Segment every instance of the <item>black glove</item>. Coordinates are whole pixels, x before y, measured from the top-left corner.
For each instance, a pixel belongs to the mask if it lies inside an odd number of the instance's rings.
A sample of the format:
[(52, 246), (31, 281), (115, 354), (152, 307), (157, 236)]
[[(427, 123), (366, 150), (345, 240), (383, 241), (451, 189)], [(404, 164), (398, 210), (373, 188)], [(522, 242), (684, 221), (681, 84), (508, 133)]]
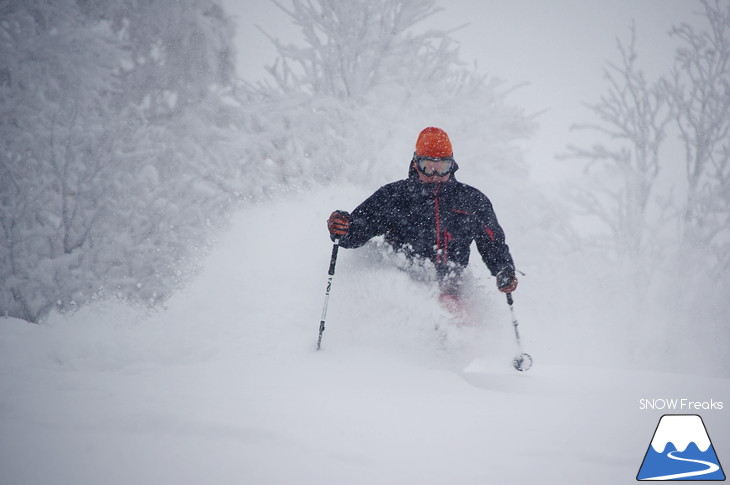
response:
[(510, 293), (514, 291), (517, 287), (518, 281), (516, 277), (515, 270), (512, 266), (508, 266), (499, 271), (496, 276), (498, 290), (505, 293)]
[(337, 210), (332, 213), (328, 219), (327, 224), (328, 229), (331, 235), (335, 237), (341, 237), (345, 235), (349, 232), (351, 217), (349, 212)]

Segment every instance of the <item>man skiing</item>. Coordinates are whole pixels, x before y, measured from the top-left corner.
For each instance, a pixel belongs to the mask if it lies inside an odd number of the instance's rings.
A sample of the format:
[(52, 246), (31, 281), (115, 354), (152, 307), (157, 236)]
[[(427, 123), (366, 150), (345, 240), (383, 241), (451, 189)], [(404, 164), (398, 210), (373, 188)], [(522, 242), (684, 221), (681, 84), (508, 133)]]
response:
[(457, 312), (460, 306), (463, 269), (468, 265), (471, 241), (476, 241), (477, 248), (491, 274), (496, 277), (498, 290), (509, 294), (516, 289), (518, 281), (515, 275), (515, 268), (503, 231), (498, 222), (489, 199), (479, 190), (457, 181), (454, 174), (458, 167), (453, 157), (452, 145), (446, 132), (438, 128), (428, 126), (419, 134), (407, 178), (383, 186), (358, 206), (352, 213), (336, 210), (330, 215), (327, 224), (332, 240), (339, 239), (342, 248), (358, 248), (375, 236), (383, 235), (386, 242), (409, 258), (430, 261), (435, 269), (441, 295), (440, 300), (447, 309)]

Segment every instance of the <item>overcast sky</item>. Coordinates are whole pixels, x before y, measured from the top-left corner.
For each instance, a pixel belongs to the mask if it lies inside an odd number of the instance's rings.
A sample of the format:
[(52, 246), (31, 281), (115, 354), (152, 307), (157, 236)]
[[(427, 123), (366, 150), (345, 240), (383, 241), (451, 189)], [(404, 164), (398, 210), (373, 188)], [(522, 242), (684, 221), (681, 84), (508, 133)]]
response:
[[(501, 78), (511, 84), (529, 82), (527, 86), (514, 93), (510, 99), (512, 104), (522, 106), (529, 112), (549, 110), (540, 117), (540, 130), (537, 136), (524, 144), (527, 160), (551, 170), (552, 160), (557, 152), (563, 151), (568, 142), (578, 142), (576, 133), (569, 133), (571, 123), (591, 121), (591, 115), (583, 103), (594, 103), (608, 89), (603, 77), (603, 69), (608, 61), (618, 61), (617, 37), (628, 41), (632, 20), (636, 22), (639, 63), (651, 80), (658, 73), (667, 72), (673, 60), (674, 40), (667, 34), (673, 24), (698, 21), (699, 2), (695, 0), (442, 0), (439, 4), (444, 9), (422, 25), (447, 29), (467, 24), (452, 35), (459, 42), (462, 60), (477, 63), (480, 72)], [(275, 57), (274, 47), (257, 26), (281, 40), (299, 42), (301, 38), (297, 29), (283, 12), (268, 0), (223, 0), (228, 9), (237, 18), (238, 70), (242, 77), (253, 81), (265, 77), (264, 65), (271, 64)]]

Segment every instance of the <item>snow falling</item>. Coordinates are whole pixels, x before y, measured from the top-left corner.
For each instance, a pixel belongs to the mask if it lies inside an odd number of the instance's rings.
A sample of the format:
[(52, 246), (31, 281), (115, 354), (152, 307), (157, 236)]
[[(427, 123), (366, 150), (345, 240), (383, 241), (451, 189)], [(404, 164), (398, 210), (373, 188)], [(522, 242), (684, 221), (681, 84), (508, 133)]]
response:
[[(0, 480), (3, 484), (302, 483), (633, 483), (659, 417), (667, 413), (701, 414), (721, 463), (730, 456), (728, 287), (730, 102), (727, 95), (728, 10), (725, 2), (697, 1), (694, 16), (672, 18), (665, 27), (667, 43), (678, 47), (666, 66), (643, 69), (642, 22), (627, 20), (604, 67), (603, 85), (586, 105), (559, 154), (545, 153), (538, 167), (523, 147), (546, 131), (538, 107), (521, 100), (522, 88), (471, 65), (447, 27), (433, 29), (438, 4), (426, 1), (283, 2), (275, 9), (289, 21), (280, 33), (265, 29), (275, 52), (261, 81), (242, 81), (235, 51), (244, 49), (227, 5), (213, 1), (127, 2), (93, 6), (68, 0), (61, 2), (10, 2), (0, 19), (0, 289)], [(492, 201), (521, 275), (514, 306), (525, 348), (536, 360), (530, 372), (518, 373), (510, 366), (516, 350), (509, 309), (484, 265), (473, 255), (469, 270), (469, 325), (457, 325), (434, 297), (433, 288), (410, 277), (378, 239), (358, 250), (340, 250), (321, 351), (314, 352), (331, 248), (324, 221), (333, 209), (351, 210), (381, 185), (406, 176), (417, 132), (429, 125), (445, 128), (453, 142), (461, 180), (484, 191)], [(645, 403), (670, 402), (724, 403), (718, 408), (660, 410)]]

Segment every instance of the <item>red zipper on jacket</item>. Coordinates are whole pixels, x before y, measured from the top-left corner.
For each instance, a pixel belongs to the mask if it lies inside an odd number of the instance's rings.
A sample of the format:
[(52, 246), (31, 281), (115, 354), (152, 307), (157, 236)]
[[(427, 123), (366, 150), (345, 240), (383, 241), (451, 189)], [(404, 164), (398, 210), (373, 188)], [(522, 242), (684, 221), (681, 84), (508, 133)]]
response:
[(447, 251), (448, 239), (450, 239), (450, 234), (444, 232), (444, 239), (442, 245), (441, 232), (441, 226), (439, 206), (439, 192), (441, 185), (439, 182), (434, 192), (435, 196), (434, 202), (435, 214), (436, 246), (436, 254), (435, 263), (447, 263)]

